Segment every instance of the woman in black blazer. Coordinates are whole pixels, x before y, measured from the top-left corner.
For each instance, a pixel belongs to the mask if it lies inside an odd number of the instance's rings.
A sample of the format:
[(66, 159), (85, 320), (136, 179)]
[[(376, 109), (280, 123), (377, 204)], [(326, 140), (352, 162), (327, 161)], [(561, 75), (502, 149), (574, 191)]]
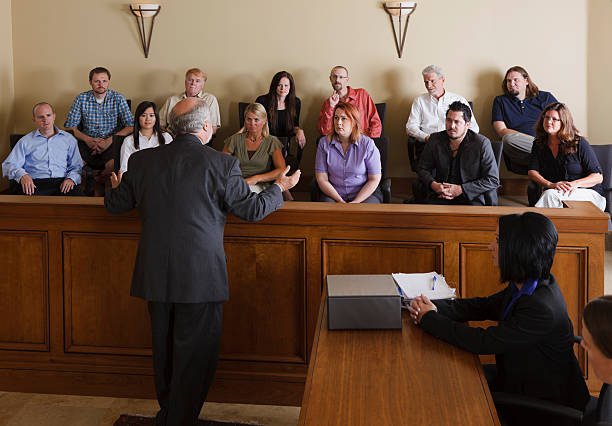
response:
[[(589, 393), (573, 351), (574, 333), (562, 292), (550, 272), (558, 239), (557, 231), (549, 219), (537, 213), (528, 212), (521, 215), (507, 215), (499, 218), (496, 240), (489, 246), (494, 262), (500, 268), (501, 282), (509, 283), (503, 290), (488, 297), (436, 301), (432, 303), (426, 296), (420, 296), (412, 301), (409, 309), (414, 322), (433, 335), (447, 342), (477, 354), (496, 354), (496, 368), (489, 371), (488, 378), (490, 390), (520, 394), (551, 401), (582, 410), (589, 399)], [(499, 324), (485, 329), (468, 326), (465, 321), (495, 320)]]

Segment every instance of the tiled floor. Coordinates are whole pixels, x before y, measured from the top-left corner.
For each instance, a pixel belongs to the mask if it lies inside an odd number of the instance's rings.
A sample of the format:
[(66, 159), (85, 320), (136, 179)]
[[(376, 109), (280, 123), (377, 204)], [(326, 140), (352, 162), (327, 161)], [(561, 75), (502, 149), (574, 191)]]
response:
[[(0, 392), (0, 426), (111, 426), (120, 414), (126, 413), (153, 416), (158, 408), (156, 400), (130, 399), (78, 396), (12, 393)], [(201, 417), (217, 420), (251, 422), (272, 426), (289, 426), (296, 425), (299, 417), (299, 407), (206, 403), (202, 410)], [(605, 269), (605, 294), (612, 294), (612, 235), (606, 238)], [(507, 206), (526, 206), (526, 197), (516, 197), (502, 197), (499, 204)], [(402, 202), (399, 198), (393, 202)]]

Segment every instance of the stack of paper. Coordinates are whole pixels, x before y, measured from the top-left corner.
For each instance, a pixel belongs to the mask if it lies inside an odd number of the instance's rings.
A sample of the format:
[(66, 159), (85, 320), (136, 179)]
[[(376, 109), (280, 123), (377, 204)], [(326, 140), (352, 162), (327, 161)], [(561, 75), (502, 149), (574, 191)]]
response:
[(456, 298), (455, 288), (450, 288), (446, 282), (444, 276), (434, 272), (428, 273), (414, 273), (412, 274), (398, 273), (391, 274), (399, 288), (403, 298), (408, 299), (412, 299), (422, 294), (427, 296), (430, 300)]

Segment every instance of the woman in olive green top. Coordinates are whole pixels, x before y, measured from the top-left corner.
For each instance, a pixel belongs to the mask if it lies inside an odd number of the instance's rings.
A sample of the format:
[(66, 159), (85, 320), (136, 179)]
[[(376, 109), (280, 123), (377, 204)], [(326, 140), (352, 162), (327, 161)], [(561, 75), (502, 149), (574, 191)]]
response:
[(264, 107), (258, 103), (252, 103), (245, 109), (245, 132), (235, 134), (227, 139), (224, 144), (223, 152), (238, 158), (243, 176), (253, 192), (260, 192), (270, 185), (282, 172), (285, 168), (285, 162), (282, 152), (282, 145), (276, 137), (270, 135), (267, 120), (267, 115)]

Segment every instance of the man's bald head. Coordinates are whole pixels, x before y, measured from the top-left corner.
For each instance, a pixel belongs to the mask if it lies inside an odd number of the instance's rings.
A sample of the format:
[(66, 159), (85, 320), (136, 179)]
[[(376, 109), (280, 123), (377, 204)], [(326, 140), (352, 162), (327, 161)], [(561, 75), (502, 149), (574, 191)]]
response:
[(171, 111), (169, 119), (170, 128), (178, 134), (189, 133), (198, 133), (204, 128), (204, 124), (206, 121), (210, 122), (210, 111), (204, 100), (192, 97), (189, 97), (176, 104), (176, 106)]

